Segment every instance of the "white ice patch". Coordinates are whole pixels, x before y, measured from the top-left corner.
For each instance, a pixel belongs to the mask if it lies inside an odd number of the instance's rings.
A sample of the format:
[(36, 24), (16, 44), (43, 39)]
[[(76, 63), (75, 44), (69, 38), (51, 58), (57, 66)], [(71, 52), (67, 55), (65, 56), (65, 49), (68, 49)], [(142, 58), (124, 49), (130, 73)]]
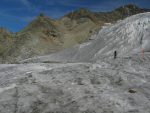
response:
[(16, 87), (16, 84), (13, 84), (7, 87), (1, 88), (0, 89), (0, 93), (1, 93), (7, 90), (12, 89)]
[(87, 46), (91, 44), (89, 41), (88, 43), (84, 43), (79, 46), (79, 49), (84, 48), (86, 46)]

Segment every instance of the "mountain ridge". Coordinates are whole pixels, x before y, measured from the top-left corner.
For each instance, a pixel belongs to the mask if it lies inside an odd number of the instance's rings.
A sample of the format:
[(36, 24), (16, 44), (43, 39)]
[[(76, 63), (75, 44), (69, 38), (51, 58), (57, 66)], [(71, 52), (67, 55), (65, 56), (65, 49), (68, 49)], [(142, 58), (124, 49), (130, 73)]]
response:
[[(106, 25), (108, 26), (114, 23), (127, 17), (132, 15), (149, 11), (148, 9), (143, 9), (131, 4), (132, 5), (128, 5), (120, 7), (116, 9), (111, 12), (93, 12), (87, 9), (82, 8), (68, 14), (61, 18), (57, 20), (52, 19), (49, 17), (41, 13), (38, 17), (29, 23), (29, 25), (19, 32), (15, 34), (8, 35), (8, 37), (14, 37), (10, 39), (13, 39), (10, 44), (8, 42), (8, 47), (1, 46), (0, 50), (3, 55), (1, 56), (0, 61), (1, 62), (16, 62), (18, 59), (21, 60), (40, 55), (44, 55), (49, 54), (60, 51), (64, 49), (69, 48), (75, 45), (83, 43), (89, 40), (91, 36), (98, 32), (102, 27)], [(4, 41), (0, 41), (0, 45), (5, 45)], [(2, 39), (5, 39), (5, 36), (1, 35)]]
[(126, 56), (128, 57), (137, 54), (142, 54), (141, 51), (142, 49), (146, 54), (146, 52), (150, 52), (150, 45), (149, 47), (150, 39), (149, 40), (150, 32), (150, 12), (146, 12), (148, 13), (143, 13), (132, 16), (125, 19), (114, 24), (115, 25), (105, 27), (99, 31), (99, 33), (93, 36), (93, 40), (77, 46), (75, 46), (72, 48), (67, 49), (60, 52), (49, 55), (33, 58), (25, 60), (25, 62), (52, 62), (96, 62), (102, 59), (102, 60), (107, 59), (113, 59), (114, 50), (115, 51), (117, 51), (118, 57), (121, 58)]
[[(64, 15), (72, 19), (76, 19), (80, 18), (85, 17), (89, 18), (94, 21), (96, 20), (100, 20), (105, 21), (108, 19), (110, 19), (107, 21), (112, 22), (111, 18), (108, 17), (122, 16), (118, 18), (122, 19), (129, 16), (140, 13), (149, 12), (150, 12), (150, 9), (147, 9), (141, 8), (133, 4), (127, 4), (129, 5), (125, 5), (120, 7), (108, 12), (98, 12), (90, 11), (90, 10), (85, 8), (81, 8), (77, 10), (66, 15)], [(108, 16), (106, 20), (106, 18), (100, 18), (102, 17), (106, 17), (104, 16)], [(116, 22), (116, 19), (115, 20)]]

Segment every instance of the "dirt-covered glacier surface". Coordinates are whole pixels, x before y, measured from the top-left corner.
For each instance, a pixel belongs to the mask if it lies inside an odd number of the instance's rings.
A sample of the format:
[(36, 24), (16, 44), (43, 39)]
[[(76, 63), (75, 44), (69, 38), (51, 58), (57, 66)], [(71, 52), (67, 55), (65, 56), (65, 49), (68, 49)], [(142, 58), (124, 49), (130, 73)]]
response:
[(150, 113), (150, 55), (147, 53), (143, 59), (139, 53), (134, 56), (130, 56), (122, 58), (118, 58), (115, 60), (106, 60), (95, 63), (51, 63), (53, 64), (46, 63), (24, 64), (1, 64), (0, 67), (0, 113)]

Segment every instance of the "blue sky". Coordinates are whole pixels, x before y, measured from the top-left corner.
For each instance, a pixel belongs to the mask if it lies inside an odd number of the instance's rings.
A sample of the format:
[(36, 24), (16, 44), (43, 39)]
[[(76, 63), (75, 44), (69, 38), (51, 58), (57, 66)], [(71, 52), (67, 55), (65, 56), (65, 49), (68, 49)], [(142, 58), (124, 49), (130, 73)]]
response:
[(41, 12), (45, 12), (44, 13), (52, 18), (56, 18), (55, 19), (60, 17), (67, 13), (79, 8), (87, 8), (93, 11), (109, 11), (114, 9), (122, 5), (133, 3), (143, 8), (150, 8), (150, 0), (1, 0), (0, 3), (0, 27), (3, 27), (8, 29), (14, 32), (20, 31), (22, 29), (26, 26)]

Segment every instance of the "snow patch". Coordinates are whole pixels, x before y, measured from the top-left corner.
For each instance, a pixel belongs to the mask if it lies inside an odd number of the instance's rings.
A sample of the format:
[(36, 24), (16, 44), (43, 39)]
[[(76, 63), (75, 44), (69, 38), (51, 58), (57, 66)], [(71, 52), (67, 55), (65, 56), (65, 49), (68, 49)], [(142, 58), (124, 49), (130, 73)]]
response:
[(15, 88), (17, 85), (15, 84), (13, 84), (8, 87), (0, 88), (0, 93), (1, 93), (7, 90)]

